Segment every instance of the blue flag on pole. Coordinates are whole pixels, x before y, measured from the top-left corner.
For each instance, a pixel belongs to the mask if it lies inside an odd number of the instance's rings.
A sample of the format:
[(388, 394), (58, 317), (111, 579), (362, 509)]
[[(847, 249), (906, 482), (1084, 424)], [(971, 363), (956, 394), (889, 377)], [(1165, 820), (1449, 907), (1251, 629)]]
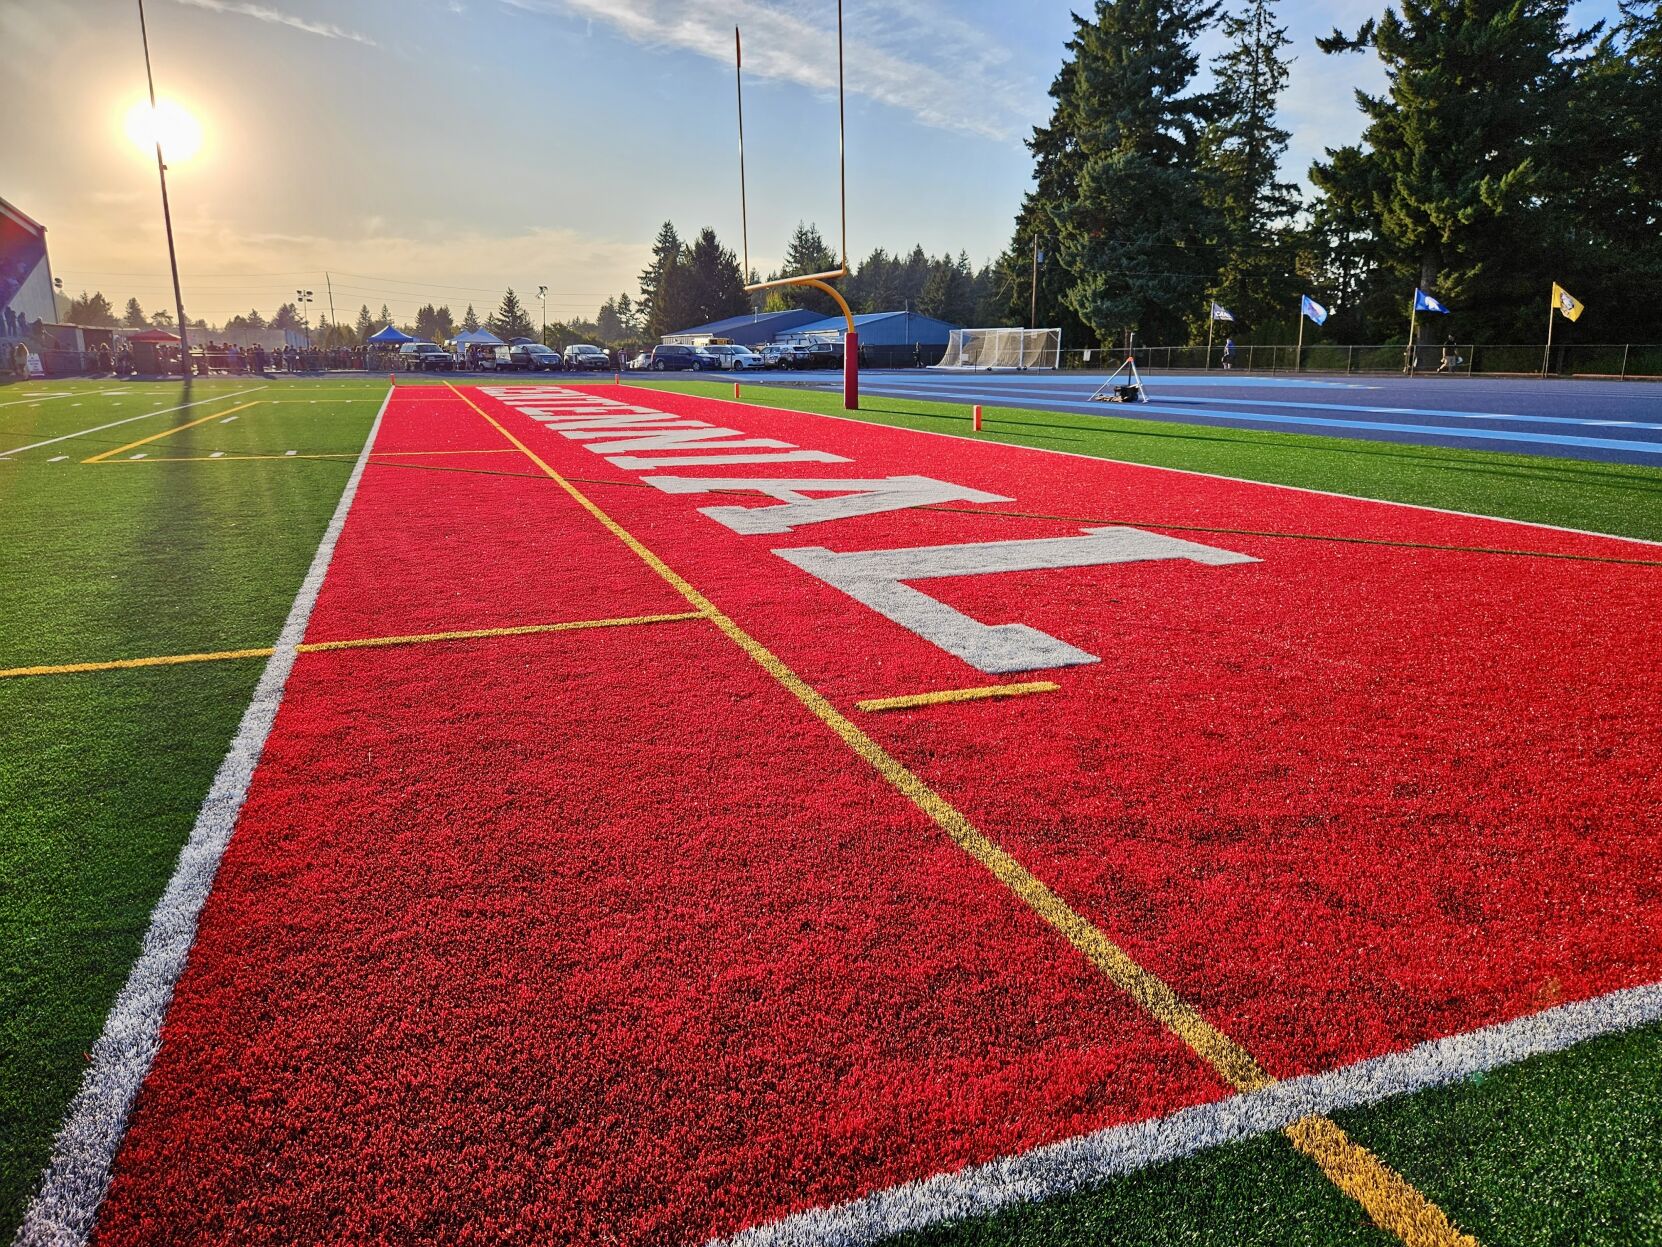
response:
[(1443, 314), (1448, 314), (1450, 310), (1432, 296), (1416, 288), (1414, 294), (1414, 307), (1415, 311)]
[(1233, 322), (1235, 318), (1232, 313), (1214, 301), (1211, 305), (1211, 319), (1214, 321), (1226, 321)]
[(1319, 326), (1323, 324), (1328, 317), (1328, 310), (1308, 296), (1301, 296), (1301, 313)]

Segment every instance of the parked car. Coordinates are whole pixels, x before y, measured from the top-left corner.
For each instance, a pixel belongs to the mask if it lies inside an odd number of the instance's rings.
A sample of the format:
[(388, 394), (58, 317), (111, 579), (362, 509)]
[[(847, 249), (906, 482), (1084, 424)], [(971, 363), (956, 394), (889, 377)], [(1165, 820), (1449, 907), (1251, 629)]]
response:
[(517, 370), (530, 371), (561, 371), (565, 368), (562, 356), (550, 348), (539, 344), (521, 344), (508, 348), (509, 366)]
[(698, 370), (711, 371), (720, 370), (723, 366), (722, 358), (714, 352), (713, 348), (705, 347), (695, 347), (693, 350), (698, 362)]
[(398, 359), (401, 368), (406, 371), (419, 371), (452, 370), (455, 362), (451, 354), (442, 347), (430, 342), (403, 343), (399, 349)]
[(787, 352), (792, 349), (778, 343), (768, 343), (762, 347), (760, 352), (763, 368), (778, 368), (786, 366), (785, 359)]
[(693, 348), (683, 345), (659, 345), (652, 349), (647, 367), (653, 371), (688, 370), (696, 370), (700, 368), (700, 361)]
[(564, 367), (569, 370), (585, 370), (602, 371), (611, 367), (611, 360), (607, 352), (596, 346), (589, 344), (572, 344), (565, 348), (563, 356)]
[(630, 370), (644, 370), (648, 368), (651, 362), (651, 354), (647, 351), (641, 351), (626, 362), (626, 368)]
[(716, 358), (721, 368), (727, 370), (757, 369), (763, 367), (762, 357), (755, 352), (746, 347), (734, 344), (712, 344), (701, 348), (704, 352)]

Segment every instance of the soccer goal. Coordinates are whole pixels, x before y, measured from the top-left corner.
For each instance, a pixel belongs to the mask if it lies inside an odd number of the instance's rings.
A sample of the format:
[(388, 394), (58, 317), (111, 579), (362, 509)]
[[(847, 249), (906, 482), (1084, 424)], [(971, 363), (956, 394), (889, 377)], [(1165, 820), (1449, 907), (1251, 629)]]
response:
[(942, 361), (934, 367), (945, 369), (1002, 369), (1006, 370), (1057, 369), (1060, 361), (1060, 329), (982, 328), (952, 330)]

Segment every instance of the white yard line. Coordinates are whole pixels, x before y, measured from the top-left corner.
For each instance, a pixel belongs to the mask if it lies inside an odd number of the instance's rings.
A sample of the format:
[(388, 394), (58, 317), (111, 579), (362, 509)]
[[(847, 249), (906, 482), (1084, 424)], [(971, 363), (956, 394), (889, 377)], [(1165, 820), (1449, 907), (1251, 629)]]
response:
[(16, 405), (31, 404), (37, 405), (41, 402), (73, 397), (76, 392), (44, 394), (37, 393), (21, 398), (0, 403), (0, 407), (7, 407)]
[(69, 440), (153, 416), (172, 413), (208, 403), (219, 402), (267, 387), (256, 386), (243, 390), (201, 399), (169, 408), (153, 410), (100, 425), (0, 452), (0, 456), (16, 454)]
[(388, 391), (288, 615), (247, 710), (206, 797), (166, 889), (153, 910), (142, 949), (95, 1042), (81, 1087), (68, 1109), (39, 1190), (27, 1210), (14, 1242), (29, 1247), (77, 1247), (88, 1242), (136, 1096), (160, 1046), (162, 1024), (195, 937), (199, 916), (236, 823), (277, 711), (300, 644), (390, 399)]
[(1257, 1091), (1060, 1141), (986, 1163), (890, 1187), (849, 1202), (797, 1213), (712, 1242), (727, 1247), (863, 1247), (894, 1235), (1101, 1186), (1119, 1176), (1219, 1146), (1280, 1130), (1301, 1118), (1337, 1112), (1460, 1081), (1603, 1036), (1662, 1021), (1662, 983), (1609, 994), (1361, 1062), (1325, 1074), (1288, 1079)]

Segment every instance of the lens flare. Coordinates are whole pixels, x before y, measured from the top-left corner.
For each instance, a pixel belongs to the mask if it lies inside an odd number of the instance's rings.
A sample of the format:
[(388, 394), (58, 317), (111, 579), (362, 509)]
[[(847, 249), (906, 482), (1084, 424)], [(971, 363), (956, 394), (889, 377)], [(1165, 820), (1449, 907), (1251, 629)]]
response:
[(153, 154), (159, 137), (165, 160), (170, 164), (186, 162), (196, 155), (202, 144), (202, 127), (189, 111), (174, 101), (160, 100), (153, 112), (147, 100), (136, 102), (126, 113), (124, 125), (127, 136), (140, 149)]

